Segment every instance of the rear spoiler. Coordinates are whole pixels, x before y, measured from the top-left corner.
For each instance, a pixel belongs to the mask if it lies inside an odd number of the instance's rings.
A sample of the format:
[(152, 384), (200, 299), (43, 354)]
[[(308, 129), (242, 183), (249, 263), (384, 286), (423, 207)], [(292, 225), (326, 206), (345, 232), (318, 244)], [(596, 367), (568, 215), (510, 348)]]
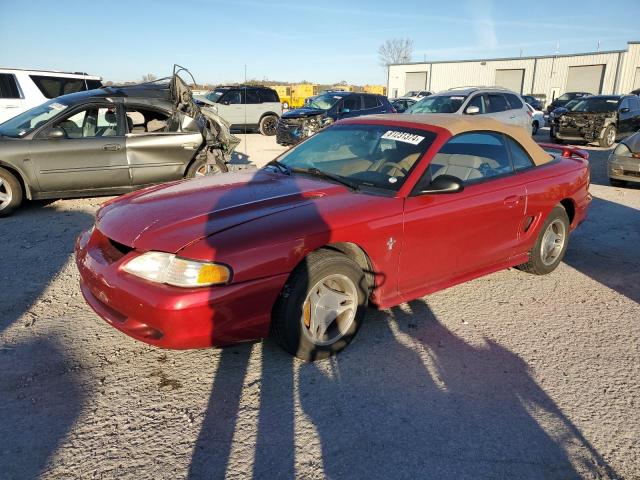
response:
[(538, 145), (542, 148), (546, 150), (553, 150), (562, 151), (562, 158), (580, 158), (588, 161), (589, 157), (589, 153), (585, 150), (579, 148), (556, 144), (546, 143), (539, 143)]

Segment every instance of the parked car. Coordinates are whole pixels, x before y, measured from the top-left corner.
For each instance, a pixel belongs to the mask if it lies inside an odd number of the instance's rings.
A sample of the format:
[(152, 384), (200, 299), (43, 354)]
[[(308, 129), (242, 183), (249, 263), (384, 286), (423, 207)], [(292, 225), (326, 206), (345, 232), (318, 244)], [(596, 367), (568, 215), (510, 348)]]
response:
[(550, 136), (553, 137), (555, 136), (554, 132), (557, 127), (557, 119), (565, 112), (570, 110), (585, 97), (580, 97), (566, 103), (564, 106), (556, 108), (550, 113), (546, 116), (547, 122), (550, 128)]
[(310, 98), (308, 103), (303, 108), (291, 110), (283, 114), (277, 125), (276, 141), (279, 145), (294, 145), (337, 120), (365, 115), (383, 113), (391, 113), (395, 111), (386, 97), (378, 94), (360, 93), (337, 91), (332, 91)]
[(592, 95), (591, 93), (585, 92), (567, 92), (552, 101), (547, 107), (547, 114), (549, 114), (559, 107), (565, 106), (569, 101), (586, 96)]
[(513, 266), (538, 275), (550, 273), (561, 263), (571, 232), (585, 219), (590, 200), (588, 154), (567, 147), (555, 157), (545, 152), (524, 129), (483, 117), (397, 114), (346, 119), (317, 133), (257, 172), (211, 177), (159, 186), (110, 200), (99, 209), (94, 227), (80, 235), (75, 248), (82, 292), (89, 305), (114, 328), (151, 345), (169, 348), (196, 348), (225, 345), (271, 335), (285, 350), (305, 360), (322, 359), (347, 347), (361, 326), (367, 305), (387, 308), (476, 277)]
[(409, 98), (413, 100), (417, 101), (432, 94), (433, 93), (425, 90), (421, 90), (423, 91), (409, 91), (404, 94), (401, 98)]
[(522, 99), (528, 104), (532, 106), (535, 110), (541, 111), (543, 110), (543, 106), (542, 101), (531, 95), (521, 95)]
[(416, 100), (409, 98), (401, 98), (403, 97), (390, 100), (390, 103), (397, 113), (402, 113), (406, 111), (410, 107), (416, 103)]
[(109, 87), (65, 95), (46, 102), (0, 124), (0, 216), (7, 215), (20, 205), (23, 198), (34, 199), (63, 198), (124, 193), (150, 184), (227, 171), (227, 162), (239, 140), (230, 134), (228, 124), (211, 112), (201, 111), (189, 98), (189, 89), (178, 76), (153, 83), (121, 87)]
[(601, 147), (610, 148), (618, 138), (622, 138), (640, 130), (640, 98), (634, 95), (598, 95), (581, 99), (569, 110), (554, 118), (552, 139), (559, 143), (565, 141), (592, 142), (597, 141)]
[(278, 94), (274, 89), (260, 86), (221, 86), (203, 96), (196, 96), (195, 100), (210, 107), (231, 125), (232, 130), (257, 130), (262, 134), (268, 136), (275, 135), (277, 122), (283, 111)]
[(461, 115), (476, 115), (493, 118), (505, 123), (522, 126), (531, 134), (531, 119), (528, 109), (522, 99), (514, 92), (499, 88), (470, 88), (452, 89), (426, 97), (407, 109), (406, 113), (414, 114), (419, 113), (453, 113)]
[(640, 131), (622, 140), (610, 155), (608, 161), (608, 173), (610, 184), (617, 187), (622, 187), (630, 183), (640, 184)]
[(100, 77), (87, 75), (86, 73), (75, 73), (14, 69), (0, 69), (0, 123), (5, 121), (19, 114), (48, 100), (65, 94), (98, 88), (102, 86)]
[(534, 108), (534, 107), (527, 103), (527, 106), (529, 110), (531, 118), (532, 131), (532, 135), (536, 135), (539, 129), (545, 127), (546, 121), (545, 123), (544, 113), (541, 111)]

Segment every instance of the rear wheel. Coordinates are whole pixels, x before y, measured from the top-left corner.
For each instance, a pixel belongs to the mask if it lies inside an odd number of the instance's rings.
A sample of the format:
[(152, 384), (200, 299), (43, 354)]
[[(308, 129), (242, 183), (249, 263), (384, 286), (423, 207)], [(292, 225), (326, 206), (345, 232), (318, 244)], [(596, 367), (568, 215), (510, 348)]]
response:
[(608, 148), (612, 147), (615, 142), (617, 133), (614, 125), (608, 125), (604, 130), (601, 136), (598, 141), (600, 147)]
[(526, 264), (517, 265), (519, 269), (533, 274), (540, 275), (551, 273), (559, 264), (564, 256), (568, 244), (569, 230), (569, 219), (565, 209), (561, 205), (557, 205), (552, 210), (544, 223), (534, 246), (529, 254), (529, 260)]
[(0, 216), (6, 216), (12, 213), (22, 202), (23, 195), (21, 185), (15, 176), (8, 171), (0, 167)]
[(364, 273), (356, 263), (342, 254), (328, 250), (319, 250), (309, 254), (293, 272), (283, 289), (274, 307), (271, 329), (272, 336), (283, 349), (303, 360), (310, 361), (326, 358), (337, 353), (346, 347), (354, 338), (362, 323), (369, 293)]
[(276, 134), (276, 128), (278, 117), (274, 115), (266, 115), (260, 120), (259, 129), (261, 134), (267, 136), (272, 136)]

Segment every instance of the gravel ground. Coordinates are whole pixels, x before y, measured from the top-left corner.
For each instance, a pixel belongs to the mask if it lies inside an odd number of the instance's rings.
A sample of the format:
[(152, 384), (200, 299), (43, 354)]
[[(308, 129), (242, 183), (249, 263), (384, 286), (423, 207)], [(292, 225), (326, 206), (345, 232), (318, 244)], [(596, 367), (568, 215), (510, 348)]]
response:
[[(133, 341), (101, 321), (84, 303), (78, 290), (78, 277), (71, 254), (75, 237), (91, 224), (101, 198), (32, 203), (0, 223), (0, 475), (1, 479), (176, 478), (315, 478), (498, 479), (640, 478), (640, 326), (640, 189), (608, 187), (603, 165), (608, 152), (592, 147), (594, 201), (589, 220), (573, 234), (565, 261), (553, 274), (540, 278), (513, 270), (503, 271), (386, 311), (371, 311), (356, 341), (337, 358), (306, 365), (284, 354), (269, 340), (220, 350), (164, 351)], [(241, 149), (252, 161), (263, 163), (280, 151), (272, 140), (250, 134)]]

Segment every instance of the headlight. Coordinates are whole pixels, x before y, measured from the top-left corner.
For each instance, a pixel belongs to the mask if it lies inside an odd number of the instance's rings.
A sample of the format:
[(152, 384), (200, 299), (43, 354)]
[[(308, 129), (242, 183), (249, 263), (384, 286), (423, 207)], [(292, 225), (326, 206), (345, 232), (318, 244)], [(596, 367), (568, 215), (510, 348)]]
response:
[(231, 278), (231, 271), (229, 267), (216, 263), (202, 262), (181, 258), (174, 255), (162, 252), (147, 252), (131, 260), (123, 265), (122, 269), (131, 274), (154, 282), (168, 284), (180, 287), (197, 287), (228, 283)]
[(632, 157), (633, 155), (627, 145), (623, 143), (619, 143), (615, 150), (614, 151), (612, 156), (628, 157)]

